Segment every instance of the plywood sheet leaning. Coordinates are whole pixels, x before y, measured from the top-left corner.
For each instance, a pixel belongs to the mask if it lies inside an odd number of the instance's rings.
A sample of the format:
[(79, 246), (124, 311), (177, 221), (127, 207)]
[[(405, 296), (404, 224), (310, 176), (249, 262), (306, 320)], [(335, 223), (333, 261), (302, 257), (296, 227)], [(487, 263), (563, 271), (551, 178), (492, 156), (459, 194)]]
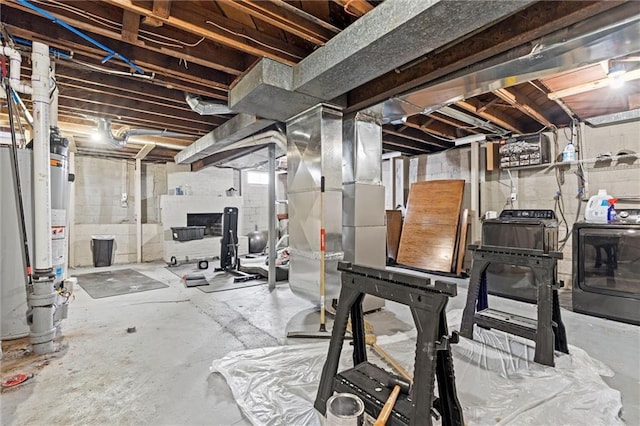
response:
[(415, 183), (411, 185), (406, 215), (401, 236), (398, 254), (397, 263), (406, 266), (427, 270), (446, 272), (452, 272), (453, 262), (464, 187), (464, 180), (435, 180)]
[(395, 261), (397, 259), (398, 251), (402, 228), (402, 212), (399, 210), (386, 210), (386, 221), (387, 230), (386, 234), (387, 248), (387, 257)]

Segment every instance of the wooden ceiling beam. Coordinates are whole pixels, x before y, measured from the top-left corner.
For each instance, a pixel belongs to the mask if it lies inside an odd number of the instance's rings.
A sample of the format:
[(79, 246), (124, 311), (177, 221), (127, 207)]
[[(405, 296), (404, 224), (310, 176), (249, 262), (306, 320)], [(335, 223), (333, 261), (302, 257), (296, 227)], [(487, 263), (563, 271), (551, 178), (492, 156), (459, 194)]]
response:
[[(175, 29), (168, 29), (156, 28), (153, 33), (158, 35), (151, 39), (147, 37), (143, 41), (144, 31), (139, 31), (137, 40), (130, 43), (142, 49), (169, 56), (236, 76), (242, 73), (251, 59), (233, 50), (214, 43), (197, 34), (189, 34), (190, 40), (180, 40), (181, 33), (176, 33)], [(3, 14), (3, 21), (36, 34), (48, 33), (58, 27), (30, 9), (15, 2), (6, 2), (7, 6), (13, 8), (12, 12)], [(112, 40), (125, 41), (120, 31), (100, 26), (95, 22), (67, 11), (63, 12), (39, 3), (38, 5), (56, 17), (81, 30), (102, 36)], [(112, 13), (111, 9), (125, 13), (121, 9), (102, 5), (95, 5), (90, 2), (82, 2), (82, 10), (86, 10), (86, 14), (96, 15), (110, 21), (115, 20), (118, 24), (122, 18)], [(102, 44), (110, 45), (114, 43), (108, 41)], [(171, 41), (168, 46), (167, 40)]]
[(409, 139), (402, 136), (402, 134), (391, 134), (383, 131), (382, 138), (382, 142), (388, 144), (392, 145), (396, 147), (403, 147), (417, 151), (421, 153), (427, 153), (442, 149), (442, 147), (438, 147), (434, 148), (434, 146), (423, 141), (417, 141), (413, 139)]
[[(168, 75), (162, 75), (162, 73), (168, 71), (157, 65), (153, 65), (145, 63), (149, 70), (159, 72), (151, 79), (141, 79), (131, 75), (127, 75), (109, 74), (107, 67), (99, 66), (100, 71), (90, 67), (85, 63), (90, 63), (94, 60), (98, 60), (102, 57), (100, 52), (81, 53), (75, 52), (74, 57), (76, 60), (84, 62), (84, 64), (79, 62), (68, 62), (62, 59), (58, 60), (58, 64), (81, 71), (91, 71), (95, 76), (90, 76), (89, 79), (94, 80), (98, 79), (97, 75), (103, 76), (108, 75), (125, 80), (143, 82), (155, 87), (144, 90), (154, 90), (158, 87), (205, 96), (221, 100), (227, 100), (227, 89), (223, 86), (220, 88), (215, 87), (215, 82), (186, 73), (171, 73)], [(53, 47), (58, 47), (56, 40), (45, 40), (41, 36), (39, 39)], [(66, 71), (72, 78), (74, 73)], [(58, 75), (63, 75), (63, 72), (59, 72)], [(21, 33), (18, 29), (16, 32)]]
[[(488, 104), (486, 104), (478, 108), (474, 106), (472, 102), (468, 101), (460, 101), (455, 104), (465, 110), (472, 113), (501, 127), (516, 133), (522, 133), (522, 129), (518, 125), (517, 121), (506, 115), (498, 112), (490, 113), (486, 111)], [(494, 103), (500, 98), (496, 98), (490, 102)]]
[(622, 1), (541, 1), (478, 34), (441, 51), (436, 51), (424, 56), (422, 60), (407, 68), (391, 71), (349, 92), (348, 97), (348, 107), (344, 113), (354, 112), (376, 104), (396, 95), (409, 91), (450, 74), (514, 49), (518, 48), (522, 51), (513, 53), (525, 55), (531, 52), (530, 43), (544, 36), (607, 11), (607, 18), (614, 22), (637, 13), (637, 6), (632, 4), (622, 5)]
[(407, 155), (412, 156), (429, 153), (422, 150), (417, 150), (413, 149), (400, 145), (396, 145), (391, 142), (389, 143), (383, 141), (382, 145), (383, 151), (388, 152), (399, 152)]
[[(310, 21), (321, 27), (325, 28), (334, 34), (338, 34), (341, 30), (327, 21), (329, 20), (329, 10), (327, 2), (300, 2), (302, 9), (300, 9), (282, 0), (270, 0), (270, 2), (281, 8), (299, 16), (306, 21)], [(308, 13), (310, 9), (315, 13)]]
[[(195, 34), (252, 55), (262, 56), (281, 61), (291, 65), (295, 64), (308, 53), (304, 50), (290, 44), (283, 40), (265, 35), (254, 29), (242, 26), (221, 16), (212, 14), (205, 16), (199, 15), (199, 11), (189, 11), (184, 8), (180, 11), (191, 19), (184, 19), (174, 10), (168, 18), (159, 18), (164, 24)], [(135, 4), (130, 0), (104, 0), (105, 3), (146, 16), (153, 16), (153, 11)]]
[[(492, 92), (497, 96), (530, 117), (542, 124), (547, 128), (555, 128), (555, 125), (542, 115), (538, 110), (534, 108), (535, 103), (533, 103), (531, 99), (521, 93), (517, 95), (506, 89), (499, 89)], [(515, 90), (513, 87), (511, 90)]]
[(300, 17), (272, 3), (264, 1), (238, 0), (219, 0), (225, 4), (265, 22), (273, 26), (310, 42), (316, 45), (323, 45), (336, 34), (327, 29), (316, 25), (311, 22), (303, 22)]
[[(221, 90), (226, 95), (232, 79), (230, 75), (192, 63), (187, 69), (174, 58), (166, 55), (161, 55), (130, 45), (122, 44), (119, 49), (119, 53), (135, 59), (136, 64), (149, 73), (153, 72), (159, 74), (181, 79), (187, 82), (196, 82), (204, 86)], [(73, 51), (75, 61), (83, 55), (89, 58), (100, 60), (104, 59), (104, 52), (100, 49), (73, 41), (73, 35), (57, 27), (49, 29), (44, 35), (30, 28), (22, 28), (8, 23), (7, 27), (15, 36), (41, 41), (54, 48)], [(111, 61), (106, 64), (95, 63), (99, 67), (104, 69), (112, 68), (118, 71), (130, 72), (127, 66), (117, 61)]]
[(166, 18), (170, 17), (171, 0), (154, 0), (152, 8), (152, 16), (145, 16), (143, 19), (143, 23), (150, 26), (155, 27), (161, 27), (163, 24), (163, 22), (155, 17)]
[(433, 118), (418, 114), (408, 118), (405, 124), (406, 126), (447, 138), (456, 138), (455, 128), (447, 124), (437, 121)]
[(383, 134), (394, 136), (420, 143), (436, 147), (440, 149), (445, 148), (452, 146), (452, 143), (448, 143), (444, 141), (435, 138), (415, 129), (408, 128), (401, 132), (393, 129), (387, 126), (383, 126), (382, 130)]
[(140, 16), (137, 14), (131, 12), (125, 11), (123, 15), (121, 36), (124, 41), (131, 43), (136, 43), (138, 39), (138, 33), (140, 22)]
[(77, 93), (77, 91), (70, 92), (65, 90), (59, 94), (59, 98), (85, 102), (100, 106), (112, 107), (117, 108), (121, 111), (120, 115), (125, 116), (134, 113), (148, 114), (149, 117), (156, 117), (160, 123), (166, 118), (173, 118), (182, 121), (186, 124), (200, 125), (214, 127), (223, 123), (225, 119), (214, 116), (202, 116), (192, 111), (188, 110), (181, 111), (174, 108), (161, 106), (152, 104), (138, 100), (112, 96), (110, 95), (85, 92)]
[(342, 7), (346, 12), (355, 16), (360, 17), (369, 12), (374, 8), (368, 1), (364, 0), (332, 0), (336, 3)]
[(146, 99), (150, 102), (156, 102), (178, 106), (186, 106), (184, 94), (176, 90), (173, 90), (157, 85), (150, 87), (153, 83), (129, 77), (127, 78), (105, 74), (90, 73), (86, 70), (66, 68), (63, 62), (56, 62), (56, 68), (58, 72), (57, 79), (57, 84), (63, 87), (78, 88), (82, 88), (89, 91), (102, 91), (116, 94), (133, 95)]
[(467, 132), (474, 134), (478, 134), (483, 132), (476, 129), (469, 127), (469, 124), (465, 123), (459, 121), (443, 115), (438, 113), (436, 112), (432, 113), (428, 116), (440, 122), (444, 123), (457, 129), (461, 129)]
[(186, 123), (182, 120), (170, 118), (165, 118), (161, 120), (148, 114), (143, 114), (136, 112), (129, 113), (125, 118), (122, 114), (124, 112), (118, 108), (102, 106), (91, 103), (75, 100), (65, 99), (59, 105), (59, 111), (63, 114), (74, 115), (78, 117), (97, 117), (109, 119), (115, 124), (120, 125), (126, 125), (132, 127), (148, 128), (161, 130), (164, 129), (171, 131), (192, 135), (203, 135), (212, 130), (216, 126), (194, 125)]
[[(123, 76), (97, 72), (93, 71), (85, 66), (75, 63), (64, 63), (68, 68), (72, 68), (76, 73), (68, 71), (58, 73), (58, 77), (66, 77), (73, 79), (87, 80), (100, 86), (104, 86), (103, 82), (110, 84), (115, 80), (121, 80), (122, 87), (132, 87), (132, 90), (140, 91), (147, 96), (162, 98), (168, 91), (176, 93), (173, 96), (167, 95), (168, 98), (174, 100), (180, 98), (184, 99), (184, 92), (221, 100), (226, 101), (227, 97), (226, 93), (222, 93), (216, 89), (202, 84), (198, 84), (167, 76), (160, 76), (156, 75), (153, 79), (142, 79), (126, 75)], [(86, 76), (86, 71), (93, 72), (95, 76)]]

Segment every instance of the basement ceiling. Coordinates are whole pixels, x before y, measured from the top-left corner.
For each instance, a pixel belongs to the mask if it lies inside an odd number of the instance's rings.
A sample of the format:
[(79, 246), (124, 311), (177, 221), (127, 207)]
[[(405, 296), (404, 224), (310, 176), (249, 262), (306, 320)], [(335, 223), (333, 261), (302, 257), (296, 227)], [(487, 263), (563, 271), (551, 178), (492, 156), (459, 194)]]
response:
[[(12, 37), (23, 56), (22, 79), (30, 78), (30, 42), (40, 40), (59, 52), (55, 62), (59, 99), (59, 122), (64, 134), (73, 136), (79, 154), (133, 159), (141, 147), (142, 137), (132, 137), (129, 144), (122, 148), (90, 140), (98, 118), (110, 120), (114, 133), (132, 128), (172, 132), (172, 137), (145, 136), (143, 140), (158, 143), (148, 155), (146, 161), (172, 161), (176, 152), (232, 118), (233, 114), (200, 115), (188, 106), (184, 93), (198, 96), (202, 102), (226, 104), (229, 90), (264, 56), (291, 65), (301, 61), (382, 2), (359, 0), (305, 1), (260, 0), (180, 1), (161, 0), (43, 1), (1, 0), (0, 14), (5, 40)], [(456, 138), (483, 133), (491, 136), (497, 132), (526, 133), (569, 126), (573, 118), (583, 121), (593, 117), (640, 108), (640, 52), (630, 52), (596, 64), (576, 63), (574, 68), (555, 74), (512, 84), (505, 80), (499, 88), (448, 103), (445, 107), (392, 120), (383, 126), (383, 146), (386, 151), (399, 151), (411, 156), (451, 148)], [(640, 16), (640, 1), (544, 1), (531, 3), (515, 14), (363, 84), (348, 93), (346, 112), (361, 111), (391, 98), (429, 87), (467, 70), (532, 53), (545, 37), (578, 31), (589, 32)], [(104, 61), (108, 53), (46, 17), (37, 8), (72, 26), (120, 55)], [(624, 67), (628, 81), (617, 90), (610, 87), (613, 68)], [(30, 99), (25, 95), (24, 101), (30, 109)], [(469, 8), (482, 3), (469, 1)], [(6, 123), (6, 106), (1, 119)]]

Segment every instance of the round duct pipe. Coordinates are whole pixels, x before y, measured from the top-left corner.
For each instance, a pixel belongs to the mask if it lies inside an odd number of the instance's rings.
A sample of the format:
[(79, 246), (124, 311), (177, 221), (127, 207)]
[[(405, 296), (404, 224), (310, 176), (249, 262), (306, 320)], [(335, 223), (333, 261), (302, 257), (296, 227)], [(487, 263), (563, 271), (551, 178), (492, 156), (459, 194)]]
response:
[[(97, 132), (101, 139), (106, 141), (112, 145), (119, 148), (124, 147), (127, 143), (129, 138), (133, 136), (143, 136), (174, 137), (190, 137), (191, 135), (164, 130), (146, 129), (129, 129), (127, 128), (121, 129), (114, 134), (111, 130), (111, 124), (109, 120), (101, 118), (96, 119), (98, 125)], [(173, 149), (182, 149), (185, 147), (179, 146), (172, 146), (168, 144), (153, 143), (158, 146), (162, 146)]]
[(201, 115), (215, 115), (234, 114), (236, 113), (229, 108), (226, 102), (212, 100), (208, 101), (203, 100), (200, 96), (193, 95), (185, 92), (185, 100), (191, 109)]

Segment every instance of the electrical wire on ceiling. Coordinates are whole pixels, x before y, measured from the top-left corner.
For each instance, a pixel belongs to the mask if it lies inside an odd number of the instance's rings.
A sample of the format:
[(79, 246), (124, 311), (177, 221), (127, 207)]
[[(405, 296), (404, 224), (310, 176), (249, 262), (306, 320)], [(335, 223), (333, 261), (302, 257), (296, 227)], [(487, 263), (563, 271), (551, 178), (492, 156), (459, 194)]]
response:
[(70, 62), (104, 73), (109, 74), (122, 76), (126, 76), (149, 80), (153, 80), (155, 77), (155, 71), (150, 74), (141, 74), (130, 72), (113, 70), (111, 69), (102, 67), (75, 59), (71, 59)]
[[(46, 4), (51, 7), (58, 8), (89, 19), (93, 22), (98, 23), (107, 28), (118, 31), (122, 31), (122, 24), (104, 17), (88, 12), (83, 11), (73, 6), (53, 0), (46, 2), (42, 2), (38, 0), (34, 0), (34, 3)], [(138, 38), (154, 43), (170, 47), (180, 48), (191, 47), (196, 47), (206, 39), (202, 37), (197, 41), (193, 43), (189, 43), (170, 37), (154, 33), (150, 31), (142, 29), (138, 29)], [(161, 40), (166, 40), (169, 42), (161, 41)]]
[(144, 71), (128, 58), (117, 52), (69, 24), (62, 20), (57, 18), (46, 10), (40, 8), (25, 0), (15, 0), (16, 2), (34, 11), (78, 36), (109, 54), (101, 61), (104, 63), (114, 58), (118, 58), (136, 71), (137, 73), (144, 74)]
[(269, 45), (265, 43), (244, 34), (239, 33), (226, 28), (216, 23), (206, 19), (205, 23), (216, 27), (220, 29), (236, 36), (241, 37), (254, 42), (262, 46), (267, 48), (287, 55), (298, 59), (302, 59), (302, 57), (287, 51)]

